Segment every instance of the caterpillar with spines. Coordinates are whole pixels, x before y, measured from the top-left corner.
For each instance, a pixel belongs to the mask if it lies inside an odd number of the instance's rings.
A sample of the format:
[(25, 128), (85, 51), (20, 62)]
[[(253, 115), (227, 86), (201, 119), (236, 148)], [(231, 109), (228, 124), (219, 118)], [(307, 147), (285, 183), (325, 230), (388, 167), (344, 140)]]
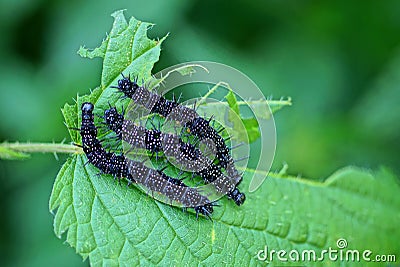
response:
[(132, 148), (139, 149), (137, 148), (145, 149), (153, 153), (163, 152), (168, 157), (172, 157), (180, 165), (200, 176), (206, 183), (212, 183), (215, 185), (217, 192), (227, 196), (235, 202), (238, 206), (242, 205), (245, 200), (245, 194), (241, 193), (233, 180), (223, 174), (220, 166), (216, 165), (197, 148), (192, 144), (186, 143), (178, 136), (168, 133), (164, 133), (157, 129), (149, 130), (141, 126), (136, 125), (133, 121), (124, 119), (124, 113), (118, 113), (117, 108), (111, 107), (104, 111), (104, 124), (111, 130), (116, 133), (118, 138), (128, 143)]
[(211, 215), (213, 211), (214, 202), (210, 201), (207, 197), (201, 194), (194, 188), (188, 186), (178, 179), (170, 177), (161, 170), (157, 170), (149, 168), (142, 162), (135, 161), (127, 159), (123, 154), (119, 155), (111, 152), (107, 152), (103, 147), (101, 143), (97, 138), (97, 128), (94, 123), (94, 106), (91, 102), (86, 102), (81, 105), (82, 119), (80, 130), (82, 142), (81, 146), (88, 159), (88, 162), (92, 164), (105, 174), (110, 174), (119, 180), (123, 178), (128, 179), (128, 184), (135, 183), (139, 183), (152, 192), (156, 192), (164, 196), (169, 199), (171, 203), (176, 202), (181, 204), (184, 208), (191, 207), (196, 211), (196, 217), (200, 213), (211, 219)]
[(173, 100), (168, 100), (158, 94), (151, 92), (144, 86), (139, 86), (137, 82), (137, 78), (131, 80), (129, 74), (127, 77), (122, 74), (122, 79), (118, 80), (118, 86), (111, 86), (111, 88), (115, 88), (124, 94), (124, 96), (131, 99), (135, 103), (142, 106), (151, 113), (156, 113), (168, 119), (179, 122), (183, 126), (187, 128), (189, 132), (201, 140), (206, 139), (212, 140), (216, 149), (216, 157), (218, 160), (218, 165), (225, 169), (229, 177), (238, 184), (242, 181), (242, 176), (235, 167), (233, 158), (231, 157), (229, 148), (226, 146), (225, 141), (210, 124), (211, 119), (207, 120), (203, 118), (193, 109), (182, 105)]

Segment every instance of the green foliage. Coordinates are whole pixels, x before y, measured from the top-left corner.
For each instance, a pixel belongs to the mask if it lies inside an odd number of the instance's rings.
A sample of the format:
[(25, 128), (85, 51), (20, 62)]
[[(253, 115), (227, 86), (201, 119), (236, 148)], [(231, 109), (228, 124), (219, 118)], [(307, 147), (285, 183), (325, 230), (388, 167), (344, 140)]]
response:
[[(373, 173), (355, 168), (348, 168), (338, 171), (324, 182), (316, 182), (287, 176), (283, 173), (270, 175), (257, 192), (249, 194), (246, 189), (255, 170), (246, 169), (241, 187), (247, 195), (246, 203), (241, 207), (237, 207), (230, 201), (223, 199), (213, 215), (213, 221), (202, 218), (197, 219), (192, 213), (184, 213), (178, 208), (159, 203), (135, 188), (120, 185), (109, 176), (98, 175), (98, 170), (89, 164), (84, 164), (87, 160), (84, 154), (75, 154), (68, 159), (61, 169), (55, 181), (49, 204), (50, 211), (55, 211), (54, 230), (59, 238), (66, 232), (66, 240), (84, 258), (89, 257), (91, 265), (180, 265), (186, 263), (191, 265), (208, 264), (256, 265), (261, 263), (255, 256), (266, 244), (272, 249), (320, 250), (335, 247), (337, 238), (346, 238), (352, 248), (361, 250), (368, 249), (376, 253), (397, 253), (400, 249), (399, 241), (400, 233), (394, 222), (400, 220), (399, 182), (391, 173), (385, 170)], [(147, 80), (151, 78), (151, 71), (160, 54), (160, 46), (163, 40), (155, 41), (147, 38), (147, 29), (151, 24), (140, 22), (133, 18), (127, 23), (121, 10), (113, 14), (115, 19), (113, 28), (100, 47), (90, 51), (82, 47), (78, 54), (87, 58), (100, 57), (104, 59), (101, 85), (88, 96), (78, 97), (75, 105), (66, 104), (62, 110), (67, 126), (76, 128), (79, 124), (80, 105), (84, 101), (92, 101), (99, 110), (116, 101), (119, 96), (108, 86), (115, 84), (121, 72), (134, 75)], [(226, 97), (238, 116), (240, 102), (231, 93)], [(245, 123), (252, 139), (256, 138), (255, 123)], [(72, 142), (81, 143), (77, 132), (70, 130)], [(253, 101), (261, 114), (266, 104), (261, 101)], [(284, 104), (276, 104), (271, 110), (279, 110)]]
[[(251, 143), (258, 139), (260, 136), (260, 134), (258, 126), (259, 126), (257, 120), (254, 118), (246, 118), (248, 119), (241, 118), (240, 113), (239, 107), (235, 94), (234, 94), (231, 89), (228, 94), (227, 94), (225, 98), (226, 98), (230, 108), (231, 108), (231, 112), (229, 114), (229, 120), (234, 124), (232, 125), (236, 125), (240, 124), (235, 120), (239, 119), (243, 124), (245, 129), (246, 129), (246, 133), (238, 133), (238, 136), (248, 136), (249, 140), (248, 142)], [(232, 116), (232, 112), (233, 112), (238, 116)], [(265, 110), (268, 110), (268, 106), (267, 109)]]
[[(89, 257), (92, 265), (106, 264), (111, 266), (120, 264), (135, 265), (147, 265), (151, 264), (174, 265), (182, 263), (203, 264), (227, 263), (237, 265), (257, 264), (256, 253), (267, 245), (272, 249), (300, 250), (311, 249), (318, 251), (329, 247), (336, 248), (336, 239), (345, 238), (351, 248), (361, 250), (368, 249), (377, 254), (389, 253), (394, 254), (399, 251), (400, 230), (394, 222), (400, 219), (399, 183), (393, 175), (385, 170), (373, 173), (354, 168), (347, 168), (337, 172), (322, 183), (316, 183), (301, 179), (272, 174), (257, 192), (248, 195), (245, 205), (239, 208), (232, 203), (225, 200), (221, 201), (222, 206), (216, 209), (212, 222), (201, 217), (198, 221), (193, 215), (181, 212), (179, 208), (171, 207), (153, 200), (140, 191), (124, 186), (120, 186), (110, 177), (98, 176), (94, 167), (84, 165), (86, 158), (82, 155), (75, 155), (68, 160), (57, 176), (50, 201), (50, 210), (57, 210), (54, 222), (54, 231), (59, 238), (67, 230), (67, 242), (77, 250), (84, 258)], [(248, 185), (252, 170), (248, 170), (244, 176), (243, 189)]]
[(29, 154), (24, 153), (16, 151), (11, 148), (7, 147), (7, 143), (4, 143), (0, 145), (0, 159), (7, 160), (21, 160), (26, 159), (30, 157)]

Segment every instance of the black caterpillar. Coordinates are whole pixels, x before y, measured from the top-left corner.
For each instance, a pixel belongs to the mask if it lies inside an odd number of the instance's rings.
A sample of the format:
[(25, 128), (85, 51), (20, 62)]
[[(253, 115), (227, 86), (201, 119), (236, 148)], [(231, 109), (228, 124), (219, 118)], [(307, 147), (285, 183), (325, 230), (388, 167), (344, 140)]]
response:
[(104, 117), (105, 123), (109, 129), (116, 133), (117, 137), (129, 143), (134, 148), (141, 148), (156, 153), (163, 151), (168, 156), (172, 156), (177, 162), (201, 177), (207, 183), (214, 183), (218, 192), (228, 196), (239, 206), (245, 201), (245, 195), (238, 190), (235, 183), (223, 174), (220, 167), (212, 163), (213, 162), (203, 155), (201, 151), (191, 144), (183, 142), (181, 138), (172, 134), (164, 133), (157, 129), (149, 130), (141, 126), (137, 126), (134, 122), (124, 119), (124, 115), (119, 113), (115, 107), (111, 107), (104, 111)]
[(122, 79), (118, 80), (118, 86), (111, 86), (112, 88), (116, 88), (125, 95), (125, 97), (131, 98), (135, 103), (143, 106), (151, 113), (156, 113), (164, 117), (178, 122), (182, 125), (187, 128), (189, 132), (202, 140), (207, 139), (211, 139), (215, 145), (216, 151), (216, 157), (220, 166), (226, 169), (228, 176), (238, 184), (242, 181), (242, 176), (237, 170), (234, 164), (234, 161), (230, 154), (230, 151), (226, 145), (224, 139), (220, 136), (216, 130), (211, 127), (210, 120), (207, 120), (199, 116), (195, 110), (182, 105), (173, 100), (173, 101), (168, 100), (163, 97), (151, 92), (144, 86), (139, 86), (137, 82), (137, 78), (132, 81), (130, 76), (126, 77), (122, 74)]
[(128, 184), (135, 183), (139, 183), (143, 185), (152, 192), (157, 192), (168, 198), (171, 202), (175, 201), (180, 203), (185, 207), (193, 207), (196, 212), (196, 217), (200, 213), (210, 218), (213, 211), (214, 204), (206, 197), (202, 195), (195, 189), (187, 186), (180, 180), (168, 176), (161, 170), (155, 170), (147, 167), (141, 162), (132, 161), (128, 159), (123, 155), (116, 155), (115, 153), (107, 152), (103, 147), (101, 143), (97, 138), (97, 129), (94, 123), (94, 117), (93, 113), (94, 107), (93, 103), (85, 102), (81, 106), (82, 116), (82, 121), (80, 131), (82, 142), (82, 148), (87, 157), (89, 162), (99, 169), (103, 173), (110, 174), (119, 179), (124, 178), (128, 179)]

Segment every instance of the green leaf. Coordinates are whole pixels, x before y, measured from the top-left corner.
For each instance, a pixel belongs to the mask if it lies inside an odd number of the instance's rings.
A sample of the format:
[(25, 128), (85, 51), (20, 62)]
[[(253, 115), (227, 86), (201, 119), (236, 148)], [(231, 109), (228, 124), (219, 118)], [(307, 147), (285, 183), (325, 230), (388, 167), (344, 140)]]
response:
[[(125, 181), (120, 185), (110, 176), (98, 174), (98, 169), (87, 163), (85, 154), (73, 154), (62, 167), (55, 181), (49, 204), (50, 211), (55, 212), (54, 229), (57, 236), (61, 238), (64, 232), (66, 240), (84, 259), (89, 258), (92, 265), (194, 265), (266, 265), (257, 259), (257, 253), (267, 245), (271, 249), (299, 250), (314, 249), (319, 252), (330, 247), (336, 249), (336, 240), (345, 237), (351, 249), (370, 250), (375, 254), (398, 254), (400, 250), (400, 232), (396, 223), (400, 221), (400, 188), (398, 179), (385, 168), (375, 173), (351, 167), (338, 171), (324, 182), (312, 182), (308, 180), (287, 176), (283, 170), (278, 174), (271, 173), (268, 178), (256, 192), (249, 193), (247, 189), (255, 170), (246, 169), (240, 189), (248, 197), (244, 206), (238, 207), (226, 198), (219, 201), (220, 207), (216, 208), (211, 221), (201, 217), (197, 220), (192, 211), (185, 213), (179, 208), (169, 206), (156, 201), (133, 186), (127, 187)], [(120, 10), (113, 14), (115, 20), (112, 30), (100, 47), (91, 51), (81, 48), (79, 53), (83, 56), (104, 58), (101, 85), (88, 96), (78, 96), (74, 105), (65, 105), (62, 110), (68, 127), (79, 127), (80, 104), (84, 101), (92, 101), (100, 111), (110, 103), (115, 104), (119, 96), (109, 85), (115, 85), (120, 73), (136, 75), (146, 80), (151, 78), (151, 69), (159, 57), (161, 41), (147, 39), (147, 29), (151, 24), (131, 19), (128, 23)], [(291, 104), (290, 99), (277, 102), (257, 100), (244, 102), (248, 105), (253, 105), (262, 118), (269, 119), (269, 113), (265, 109), (269, 103), (273, 112)], [(237, 101), (230, 96), (228, 102), (207, 103), (204, 107), (218, 109), (223, 106), (232, 105), (235, 111), (240, 112), (241, 101)], [(256, 122), (246, 118), (244, 122), (246, 130), (256, 128)], [(79, 144), (79, 134), (70, 128), (71, 139)], [(339, 265), (340, 262), (312, 262), (312, 265)], [(275, 260), (272, 264), (283, 265), (287, 263)]]
[[(74, 105), (66, 104), (62, 110), (66, 125), (71, 128), (76, 128), (80, 123), (79, 117), (81, 104), (85, 101), (89, 101), (93, 102), (98, 110), (103, 110), (109, 103), (113, 104), (117, 102), (121, 95), (114, 89), (110, 88), (110, 85), (117, 85), (117, 81), (122, 73), (135, 76), (140, 80), (151, 80), (151, 73), (154, 63), (158, 61), (160, 53), (160, 46), (165, 37), (158, 41), (152, 40), (147, 37), (147, 30), (154, 24), (142, 22), (132, 18), (127, 23), (122, 10), (113, 13), (114, 21), (113, 26), (109, 34), (99, 47), (91, 51), (85, 48), (81, 47), (78, 52), (79, 56), (90, 58), (99, 57), (103, 58), (103, 62), (101, 86), (97, 88), (88, 96), (78, 96)], [(80, 137), (78, 132), (72, 129), (69, 129), (70, 134), (73, 142), (80, 143)]]
[[(270, 100), (242, 101), (238, 101), (234, 93), (228, 84), (229, 91), (225, 97), (229, 106), (228, 117), (233, 126), (233, 132), (238, 141), (251, 143), (257, 140), (260, 136), (259, 126), (258, 122), (256, 118), (243, 118), (240, 111), (240, 106), (248, 106), (253, 111), (255, 116), (258, 118), (267, 120), (270, 119), (271, 113), (273, 114), (282, 108), (291, 105), (291, 99), (285, 100)], [(222, 103), (211, 103), (215, 105), (208, 105), (209, 113), (216, 106), (220, 105)], [(218, 114), (215, 110), (212, 114)], [(218, 112), (222, 112), (220, 109)]]
[[(238, 133), (237, 135), (239, 141), (251, 143), (257, 140), (260, 136), (260, 134), (258, 122), (255, 118), (251, 118), (245, 119), (240, 116), (240, 112), (236, 97), (231, 88), (228, 93), (225, 97), (230, 108), (228, 116), (230, 122), (232, 122), (234, 131)], [(243, 133), (242, 129), (238, 127), (239, 123), (242, 123), (247, 133)], [(244, 140), (243, 137), (247, 137)]]
[(225, 97), (227, 100), (229, 107), (238, 115), (240, 115), (239, 107), (237, 103), (237, 100), (235, 94), (231, 91), (233, 90), (229, 90), (228, 94)]
[(242, 119), (242, 123), (243, 123), (248, 135), (249, 141), (249, 143), (251, 143), (257, 140), (260, 136), (259, 126), (258, 121), (254, 118), (250, 118), (248, 119)]
[[(251, 143), (257, 140), (260, 136), (259, 126), (258, 122), (255, 118), (251, 118), (245, 119), (240, 116), (240, 112), (236, 97), (231, 88), (228, 93), (225, 97), (230, 108), (228, 113), (228, 117), (229, 121), (233, 124), (233, 131), (237, 133), (236, 137), (240, 140), (238, 141)], [(246, 133), (243, 132), (243, 129), (240, 124), (243, 124)]]
[[(193, 214), (182, 213), (180, 209), (157, 202), (136, 188), (119, 186), (112, 177), (98, 174), (98, 170), (89, 164), (84, 154), (74, 154), (63, 166), (56, 179), (51, 196), (49, 206), (51, 211), (56, 211), (54, 221), (54, 231), (59, 238), (66, 232), (66, 240), (85, 260), (88, 256), (92, 265), (105, 264), (109, 265), (168, 264), (179, 264), (183, 262), (212, 262), (213, 254), (219, 255), (226, 248), (229, 252), (227, 261), (242, 260), (234, 254), (239, 244), (234, 233), (229, 231), (231, 227), (238, 228), (233, 221), (244, 218), (232, 216), (237, 210), (229, 201), (221, 201), (222, 207), (216, 213), (214, 222), (201, 218), (197, 220)], [(101, 85), (86, 96), (77, 96), (75, 105), (66, 104), (62, 111), (73, 142), (80, 143), (79, 133), (75, 130), (80, 124), (80, 107), (82, 102), (91, 100), (100, 111), (110, 103), (115, 104), (120, 96), (109, 85), (115, 85), (121, 73), (134, 75), (150, 81), (153, 65), (159, 59), (161, 42), (147, 39), (147, 29), (151, 24), (141, 22), (133, 18), (127, 23), (122, 11), (118, 11), (113, 14), (115, 20), (111, 32), (98, 48), (91, 50), (81, 47), (77, 54), (89, 58), (99, 57), (104, 58)], [(190, 74), (197, 65), (188, 65), (176, 70), (183, 75)], [(233, 243), (224, 243), (223, 236), (235, 239)], [(227, 215), (222, 215), (225, 208)]]
[[(375, 254), (398, 254), (400, 250), (400, 231), (396, 222), (400, 221), (400, 190), (399, 181), (388, 171), (384, 170), (374, 173), (351, 167), (338, 171), (322, 183), (311, 182), (308, 180), (271, 174), (259, 190), (251, 194), (247, 192), (247, 200), (243, 206), (237, 207), (230, 201), (223, 198), (211, 221), (182, 212), (179, 208), (171, 207), (153, 200), (136, 188), (121, 186), (109, 176), (97, 176), (98, 170), (90, 165), (83, 165), (87, 158), (83, 155), (75, 155), (66, 162), (58, 174), (50, 200), (50, 210), (57, 209), (54, 222), (55, 233), (59, 237), (68, 230), (66, 240), (84, 258), (89, 257), (92, 265), (178, 265), (187, 263), (192, 265), (205, 264), (226, 263), (230, 265), (252, 265), (263, 263), (256, 258), (256, 253), (267, 245), (271, 249), (299, 250), (313, 249), (319, 252), (330, 247), (337, 250), (336, 241), (340, 238), (346, 238), (350, 248), (362, 251), (366, 249), (370, 250)], [(247, 188), (253, 170), (245, 172), (242, 188)], [(285, 263), (276, 261), (277, 266)]]
[(28, 158), (31, 156), (28, 154), (16, 151), (13, 149), (4, 146), (2, 145), (4, 144), (0, 145), (0, 159), (7, 160), (23, 160)]

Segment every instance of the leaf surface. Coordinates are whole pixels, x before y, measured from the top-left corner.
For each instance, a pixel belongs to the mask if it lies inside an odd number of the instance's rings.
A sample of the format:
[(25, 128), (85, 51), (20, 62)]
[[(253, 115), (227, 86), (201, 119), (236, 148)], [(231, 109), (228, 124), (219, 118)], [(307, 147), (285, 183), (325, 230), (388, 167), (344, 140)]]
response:
[[(98, 169), (86, 163), (87, 159), (83, 153), (72, 155), (62, 167), (55, 181), (49, 204), (50, 211), (55, 212), (54, 231), (59, 238), (66, 232), (66, 241), (84, 258), (89, 258), (91, 264), (112, 266), (123, 265), (135, 266), (142, 265), (222, 264), (237, 265), (266, 265), (257, 258), (257, 253), (267, 245), (271, 249), (321, 250), (329, 247), (336, 248), (336, 239), (345, 238), (351, 248), (362, 250), (367, 248), (375, 253), (398, 253), (400, 233), (394, 222), (400, 222), (400, 191), (398, 179), (384, 169), (375, 173), (351, 167), (338, 171), (322, 183), (272, 173), (257, 192), (248, 193), (247, 189), (254, 170), (246, 169), (240, 189), (246, 193), (246, 203), (239, 208), (225, 198), (220, 201), (220, 207), (216, 207), (212, 222), (202, 217), (197, 220), (192, 211), (185, 213), (179, 208), (169, 206), (156, 201), (133, 186), (127, 187), (124, 181), (120, 185), (110, 176), (98, 174)], [(62, 110), (67, 127), (78, 127), (80, 123), (80, 106), (83, 101), (95, 102), (96, 109), (103, 110), (109, 103), (115, 104), (120, 96), (109, 85), (115, 85), (121, 73), (134, 75), (144, 79), (150, 79), (153, 66), (159, 57), (161, 41), (148, 40), (147, 29), (151, 24), (141, 22), (133, 18), (127, 22), (121, 10), (113, 14), (115, 20), (112, 30), (100, 47), (93, 50), (81, 48), (79, 54), (87, 58), (100, 57), (104, 58), (101, 85), (88, 96), (78, 97), (75, 105), (66, 104)], [(70, 129), (72, 142), (80, 143), (79, 132)], [(262, 115), (266, 103), (253, 101)], [(273, 107), (273, 112), (289, 104), (281, 102)], [(274, 261), (277, 266), (287, 263)], [(234, 105), (241, 106), (240, 100)]]
[[(395, 254), (398, 258), (400, 232), (395, 222), (400, 222), (400, 189), (398, 179), (385, 170), (374, 173), (351, 167), (340, 170), (322, 183), (312, 182), (302, 179), (271, 174), (263, 185), (254, 193), (247, 193), (246, 203), (238, 208), (230, 201), (223, 199), (213, 215), (213, 221), (201, 218), (197, 221), (194, 215), (155, 201), (136, 188), (128, 187), (124, 182), (121, 186), (109, 176), (97, 176), (98, 170), (92, 166), (83, 164), (86, 160), (85, 155), (75, 155), (68, 160), (61, 170), (56, 180), (50, 201), (50, 210), (57, 210), (54, 223), (55, 234), (59, 237), (67, 231), (67, 241), (80, 254), (85, 258), (89, 256), (92, 265), (116, 265), (120, 264), (139, 265), (160, 264), (167, 265), (184, 263), (197, 264), (207, 264), (224, 263), (238, 265), (261, 264), (255, 255), (267, 245), (270, 250), (314, 250), (318, 253), (323, 249), (337, 249), (336, 242), (340, 237), (346, 239), (349, 248), (361, 251), (368, 249), (375, 254)], [(242, 189), (247, 187), (253, 170), (248, 170), (245, 174)], [(286, 264), (275, 259), (274, 264)], [(317, 262), (316, 265), (325, 265)]]

